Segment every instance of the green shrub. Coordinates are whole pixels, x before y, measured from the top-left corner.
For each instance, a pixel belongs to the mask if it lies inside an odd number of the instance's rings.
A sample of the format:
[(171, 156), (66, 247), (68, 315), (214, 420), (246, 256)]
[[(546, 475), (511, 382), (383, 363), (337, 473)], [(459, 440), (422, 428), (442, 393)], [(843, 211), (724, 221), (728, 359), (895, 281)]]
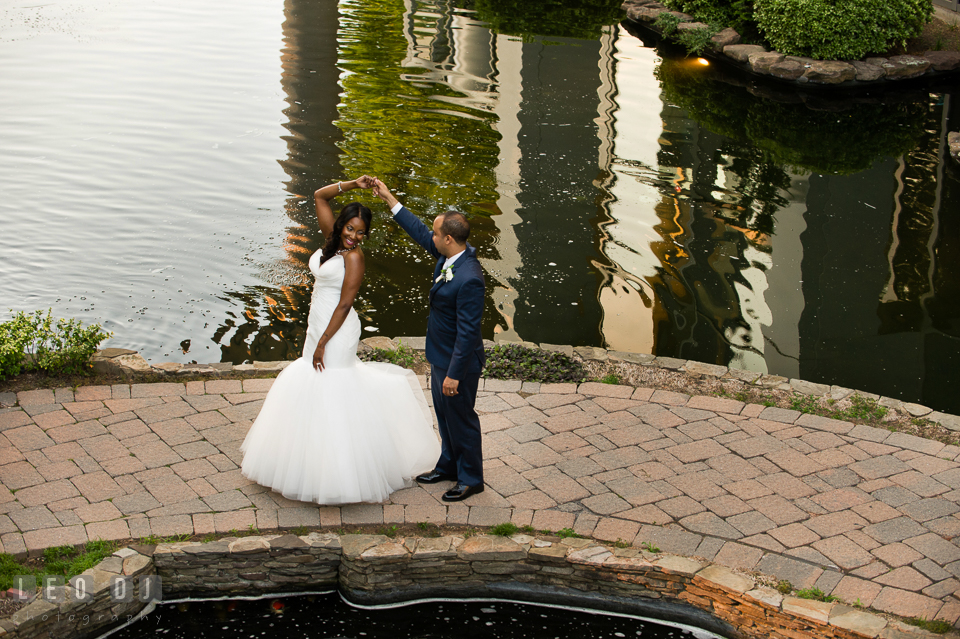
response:
[(752, 0), (667, 0), (664, 4), (669, 8), (686, 13), (694, 17), (699, 21), (714, 25), (720, 25), (733, 28), (744, 38), (748, 38), (757, 32), (756, 21), (754, 15), (754, 4)]
[(515, 379), (550, 383), (569, 382), (579, 383), (585, 381), (586, 375), (582, 363), (562, 353), (529, 348), (516, 344), (502, 344), (486, 350), (487, 361), (482, 376), (498, 379)]
[(696, 55), (700, 55), (705, 50), (711, 47), (713, 36), (719, 32), (718, 28), (710, 26), (711, 27), (683, 31), (677, 36), (678, 41), (686, 47), (688, 51)]
[(25, 350), (32, 332), (31, 326), (24, 313), (18, 313), (11, 321), (0, 323), (0, 376), (7, 377), (19, 374), (24, 364), (25, 356)]
[(920, 34), (924, 25), (930, 20), (933, 11), (932, 0), (755, 0), (754, 7), (758, 27), (773, 49), (786, 55), (807, 56), (818, 59), (836, 59), (840, 60), (859, 59), (870, 53), (882, 53), (890, 48)]
[(678, 16), (668, 13), (661, 13), (654, 22), (654, 26), (659, 29), (664, 36), (670, 36), (676, 31), (679, 24), (682, 20)]
[(23, 370), (40, 370), (50, 374), (74, 374), (86, 372), (90, 368), (89, 359), (96, 351), (101, 342), (111, 337), (112, 333), (103, 331), (99, 323), (84, 328), (80, 321), (75, 319), (66, 320), (61, 318), (55, 321), (49, 308), (46, 313), (38, 310), (30, 314), (17, 312), (11, 321), (0, 324), (0, 376), (7, 377), (19, 374)]

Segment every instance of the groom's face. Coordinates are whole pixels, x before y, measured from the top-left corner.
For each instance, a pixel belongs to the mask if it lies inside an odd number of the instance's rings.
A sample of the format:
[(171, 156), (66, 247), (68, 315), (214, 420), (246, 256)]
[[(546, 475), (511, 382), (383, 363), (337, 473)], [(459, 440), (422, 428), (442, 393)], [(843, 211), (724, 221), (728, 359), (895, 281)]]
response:
[(448, 248), (450, 244), (449, 237), (442, 234), (440, 229), (443, 221), (443, 216), (438, 216), (433, 223), (433, 240), (436, 247), (439, 252), (446, 257), (449, 257)]

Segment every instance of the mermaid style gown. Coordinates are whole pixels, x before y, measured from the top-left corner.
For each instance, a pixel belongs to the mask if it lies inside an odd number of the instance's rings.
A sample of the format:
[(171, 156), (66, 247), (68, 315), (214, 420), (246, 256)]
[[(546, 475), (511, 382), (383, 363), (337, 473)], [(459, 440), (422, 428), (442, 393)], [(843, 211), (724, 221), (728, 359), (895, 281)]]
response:
[(393, 491), (412, 485), (414, 476), (432, 470), (440, 454), (440, 444), (432, 425), (432, 416), (414, 372), (391, 364), (361, 362), (356, 354), (362, 326), (356, 313), (352, 308), (343, 324), (326, 345), (322, 373), (312, 367), (312, 358), (317, 344), (339, 302), (345, 271), (343, 256), (333, 256), (320, 267), (321, 251), (315, 252), (308, 262), (315, 281), (303, 354), (280, 373), (265, 400), (262, 409), (240, 448), (244, 455), (240, 471), (246, 477), (293, 500), (332, 504), (384, 501)]

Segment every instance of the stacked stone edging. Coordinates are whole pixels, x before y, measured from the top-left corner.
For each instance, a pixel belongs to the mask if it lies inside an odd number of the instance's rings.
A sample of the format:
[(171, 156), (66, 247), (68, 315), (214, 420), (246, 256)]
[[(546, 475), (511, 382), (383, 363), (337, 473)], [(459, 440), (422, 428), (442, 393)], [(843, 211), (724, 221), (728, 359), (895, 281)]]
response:
[[(5, 619), (0, 619), (0, 636), (15, 639), (46, 639), (50, 638), (65, 639), (93, 636), (102, 632), (109, 627), (150, 611), (153, 607), (139, 600), (141, 583), (137, 578), (156, 574), (154, 563), (150, 558), (130, 548), (123, 548), (81, 574), (92, 577), (92, 585), (85, 588), (90, 600), (78, 602), (75, 578), (69, 583), (52, 589), (54, 596), (47, 599), (39, 597)], [(120, 576), (129, 577), (133, 595), (128, 602), (116, 601), (111, 594), (111, 579)]]
[[(715, 58), (740, 67), (752, 73), (802, 85), (873, 85), (935, 75), (951, 74), (960, 70), (960, 52), (942, 51), (926, 51), (923, 56), (901, 55), (886, 57), (871, 57), (856, 61), (822, 60), (799, 56), (790, 56), (755, 45), (740, 44), (740, 36), (734, 29), (726, 28), (712, 38), (712, 50), (705, 52), (705, 56)], [(653, 24), (664, 12), (681, 19), (677, 32), (706, 28), (706, 24), (699, 22), (692, 16), (672, 10), (655, 0), (625, 0), (622, 5), (628, 19), (660, 32)]]
[(185, 542), (121, 549), (84, 574), (93, 575), (96, 585), (93, 602), (77, 604), (72, 586), (62, 586), (67, 601), (59, 605), (38, 599), (0, 623), (0, 633), (17, 639), (89, 637), (151, 608), (136, 598), (129, 604), (112, 604), (109, 595), (109, 577), (159, 574), (165, 595), (264, 595), (339, 589), (348, 600), (363, 604), (396, 603), (430, 597), (490, 597), (559, 605), (582, 605), (605, 611), (637, 614), (696, 626), (736, 639), (777, 637), (859, 639), (907, 639), (931, 636), (929, 632), (846, 605), (785, 596), (764, 584), (758, 575), (747, 575), (716, 564), (633, 548), (608, 547), (589, 539), (516, 534), (509, 538), (488, 535), (392, 538), (381, 535), (314, 533), (302, 536), (287, 534), (227, 538), (211, 543)]
[[(541, 343), (519, 342), (523, 346), (562, 353), (586, 361), (635, 364), (671, 370), (697, 377), (737, 380), (760, 388), (790, 392), (818, 398), (823, 397), (838, 401), (856, 394), (865, 399), (876, 401), (880, 406), (925, 419), (953, 431), (960, 431), (960, 416), (937, 411), (925, 406), (858, 390), (706, 363), (641, 353), (634, 353), (587, 346), (579, 347)], [(236, 372), (272, 373), (282, 371), (290, 361), (263, 362), (235, 365), (228, 363), (196, 364), (162, 363), (152, 366), (134, 350), (113, 348), (99, 351), (92, 360), (95, 368), (98, 372), (128, 376), (148, 372), (174, 376), (199, 375), (217, 375)], [(401, 345), (419, 351), (425, 350), (425, 337), (400, 337), (393, 339), (379, 336), (361, 340), (359, 351), (363, 352), (375, 348), (394, 349)], [(15, 395), (0, 393), (0, 405), (15, 405)], [(485, 346), (493, 346), (496, 342), (484, 340)]]
[(225, 539), (212, 543), (186, 542), (158, 545), (153, 553), (153, 561), (162, 580), (164, 596), (175, 594), (217, 593), (246, 594), (253, 592), (278, 593), (337, 588), (338, 570), (341, 563), (341, 541), (335, 533), (312, 533), (301, 537), (291, 534), (283, 534)]

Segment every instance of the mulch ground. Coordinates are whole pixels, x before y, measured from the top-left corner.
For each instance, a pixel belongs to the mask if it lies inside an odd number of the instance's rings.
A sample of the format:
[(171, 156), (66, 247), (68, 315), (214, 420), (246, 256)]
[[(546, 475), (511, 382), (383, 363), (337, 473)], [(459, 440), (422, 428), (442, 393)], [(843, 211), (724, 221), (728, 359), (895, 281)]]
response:
[(900, 54), (904, 53), (914, 55), (921, 55), (927, 51), (935, 50), (950, 51), (960, 51), (960, 15), (948, 22), (935, 17), (931, 22), (926, 25), (920, 36), (907, 41), (906, 46), (896, 48), (893, 53)]

